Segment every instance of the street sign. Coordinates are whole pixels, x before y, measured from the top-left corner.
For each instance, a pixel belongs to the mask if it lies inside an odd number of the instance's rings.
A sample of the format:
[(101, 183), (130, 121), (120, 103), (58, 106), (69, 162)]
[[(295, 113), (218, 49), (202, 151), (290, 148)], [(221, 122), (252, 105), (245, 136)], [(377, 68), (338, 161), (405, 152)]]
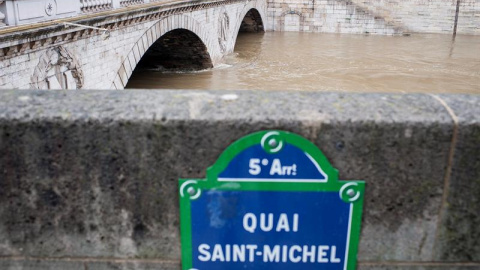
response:
[(225, 150), (213, 166), (207, 169), (207, 179), (180, 179), (179, 187), (181, 220), (182, 269), (187, 270), (246, 269), (279, 270), (312, 269), (351, 270), (355, 269), (363, 202), (364, 181), (338, 181), (338, 172), (333, 168), (320, 150), (313, 144), (304, 138), (292, 133), (280, 131), (261, 131), (242, 138), (231, 145)]

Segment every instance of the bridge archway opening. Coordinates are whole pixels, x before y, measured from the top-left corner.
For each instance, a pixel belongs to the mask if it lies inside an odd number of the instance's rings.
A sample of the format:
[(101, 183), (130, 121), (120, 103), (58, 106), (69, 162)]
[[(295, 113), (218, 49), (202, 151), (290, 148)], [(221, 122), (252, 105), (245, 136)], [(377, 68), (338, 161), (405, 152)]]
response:
[(214, 67), (206, 46), (196, 34), (186, 29), (176, 29), (166, 33), (153, 43), (143, 56), (135, 69), (134, 74), (142, 69), (152, 69), (170, 71), (193, 71), (205, 69)]
[(234, 52), (240, 52), (241, 57), (248, 57), (252, 54), (254, 55), (258, 54), (261, 49), (262, 40), (264, 32), (265, 32), (264, 27), (262, 16), (257, 9), (253, 8), (247, 8), (244, 10), (248, 10), (245, 14), (236, 34), (235, 41)]
[(264, 32), (264, 26), (263, 21), (260, 14), (257, 9), (253, 8), (246, 13), (246, 14), (243, 19), (240, 27), (239, 32)]

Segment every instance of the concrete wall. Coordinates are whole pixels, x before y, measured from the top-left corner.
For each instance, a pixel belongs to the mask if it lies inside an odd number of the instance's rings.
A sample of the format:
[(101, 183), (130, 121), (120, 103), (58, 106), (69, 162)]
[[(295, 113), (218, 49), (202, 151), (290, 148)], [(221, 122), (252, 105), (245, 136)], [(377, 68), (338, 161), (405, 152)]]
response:
[[(312, 1), (304, 0), (268, 0), (268, 12), (269, 28), (278, 31), (296, 31), (319, 32), (352, 33), (395, 34), (409, 32), (432, 33), (453, 33), (457, 0), (404, 0), (400, 1), (396, 0), (316, 0)], [(480, 34), (480, 2), (476, 0), (461, 0), (460, 6), (457, 32), (463, 34)]]
[(219, 64), (223, 56), (233, 51), (239, 29), (246, 14), (254, 7), (265, 20), (266, 1), (256, 0), (246, 3), (235, 0), (225, 2), (219, 1), (199, 1), (192, 4), (188, 2), (170, 4), (152, 4), (142, 9), (130, 9), (122, 13), (116, 13), (95, 17), (79, 22), (86, 25), (92, 25), (110, 30), (110, 36), (107, 40), (101, 31), (75, 27), (64, 28), (63, 26), (53, 25), (32, 31), (30, 29), (2, 35), (0, 30), (0, 89), (93, 89), (123, 89), (136, 66), (146, 51), (156, 40), (169, 31), (181, 28), (190, 31), (200, 38), (207, 49), (213, 65)]
[[(471, 270), (480, 268), (480, 110), (480, 96), (456, 95), (419, 95), (267, 92), (149, 91), (96, 91), (74, 92), (46, 91), (0, 91), (0, 251), (0, 269), (180, 269), (179, 223), (177, 181), (181, 177), (204, 177), (206, 168), (212, 164), (229, 144), (247, 134), (264, 129), (280, 129), (298, 133), (316, 144), (339, 171), (341, 179), (364, 179), (367, 184), (359, 256), (359, 270), (388, 269), (452, 269)], [(224, 94), (237, 94), (238, 99), (224, 99)]]

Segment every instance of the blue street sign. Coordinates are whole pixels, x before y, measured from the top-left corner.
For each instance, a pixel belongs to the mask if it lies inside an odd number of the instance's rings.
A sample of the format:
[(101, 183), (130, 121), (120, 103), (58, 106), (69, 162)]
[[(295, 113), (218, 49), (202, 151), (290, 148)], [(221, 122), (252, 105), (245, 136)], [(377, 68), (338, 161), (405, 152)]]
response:
[(339, 182), (337, 178), (337, 172), (316, 146), (298, 135), (279, 131), (266, 131), (252, 134), (239, 140), (226, 149), (215, 165), (207, 170), (207, 180), (193, 179), (180, 180), (180, 193), (182, 252), (182, 269), (212, 270), (221, 269), (235, 270), (240, 269), (303, 269), (350, 270), (355, 269), (363, 201), (364, 183), (360, 181)]

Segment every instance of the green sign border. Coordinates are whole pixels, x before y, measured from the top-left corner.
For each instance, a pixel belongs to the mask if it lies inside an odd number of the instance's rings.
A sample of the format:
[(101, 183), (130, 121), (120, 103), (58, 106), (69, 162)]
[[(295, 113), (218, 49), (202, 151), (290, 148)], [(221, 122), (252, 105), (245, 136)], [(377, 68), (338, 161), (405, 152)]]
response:
[[(193, 258), (191, 212), (191, 201), (201, 196), (203, 190), (253, 191), (292, 191), (299, 192), (303, 191), (310, 192), (314, 191), (321, 192), (338, 192), (343, 201), (353, 204), (350, 236), (346, 270), (352, 270), (356, 269), (356, 259), (361, 227), (361, 221), (364, 198), (365, 182), (361, 181), (338, 181), (338, 172), (329, 162), (322, 152), (312, 143), (306, 139), (293, 133), (276, 130), (269, 130), (253, 133), (242, 138), (233, 143), (223, 152), (214, 165), (207, 168), (207, 179), (179, 179), (180, 220), (182, 261), (182, 270), (192, 270)], [(274, 145), (281, 145), (287, 143), (295, 146), (307, 153), (316, 161), (327, 176), (327, 182), (274, 182), (250, 182), (218, 181), (218, 175), (226, 168), (233, 158), (247, 148), (260, 143), (266, 152), (270, 152), (272, 147), (265, 143), (264, 137), (274, 141)]]

